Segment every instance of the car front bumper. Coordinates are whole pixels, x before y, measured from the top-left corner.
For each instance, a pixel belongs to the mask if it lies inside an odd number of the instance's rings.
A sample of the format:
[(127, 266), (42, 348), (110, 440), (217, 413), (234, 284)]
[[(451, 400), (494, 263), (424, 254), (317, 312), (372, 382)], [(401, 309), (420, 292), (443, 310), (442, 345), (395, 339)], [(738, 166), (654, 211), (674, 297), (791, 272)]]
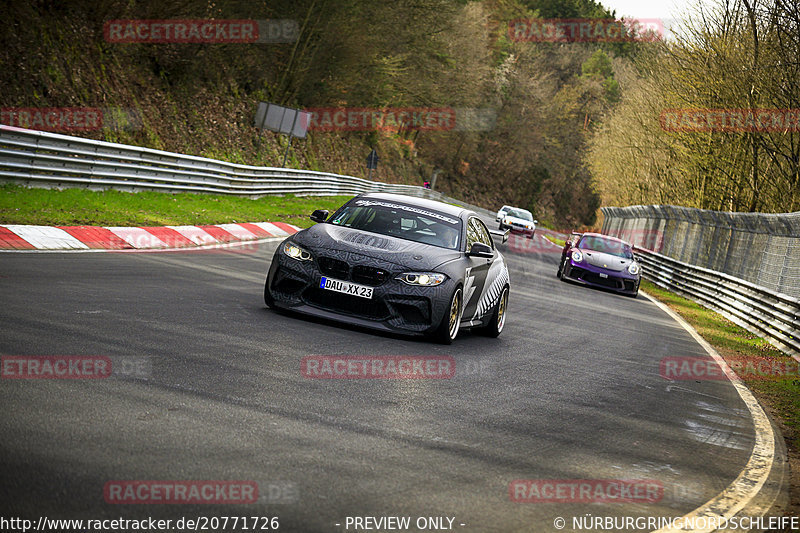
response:
[[(316, 259), (301, 262), (286, 256), (279, 247), (273, 258), (267, 280), (268, 287), (275, 307), (301, 313), (379, 330), (415, 335), (432, 334), (438, 327), (448, 310), (450, 297), (457, 282), (449, 278), (437, 287), (413, 287), (393, 278), (400, 274), (395, 265), (393, 270), (389, 270), (387, 265), (380, 265), (391, 273), (385, 282), (374, 285), (351, 279), (350, 273), (341, 272), (337, 275), (322, 271)], [(323, 276), (373, 287), (373, 297), (368, 299), (340, 293), (320, 288), (320, 281)]]
[[(613, 271), (593, 266), (585, 262), (576, 263), (570, 258), (567, 262), (561, 276), (587, 285), (608, 289), (617, 292), (627, 294), (637, 294), (640, 282), (640, 274), (634, 275), (630, 274), (627, 270), (619, 271)], [(603, 278), (601, 274), (608, 276)]]
[(524, 234), (524, 235), (533, 236), (535, 232), (535, 228), (533, 229), (529, 229), (517, 226), (500, 223), (499, 228), (502, 232), (507, 229), (511, 231), (511, 233)]

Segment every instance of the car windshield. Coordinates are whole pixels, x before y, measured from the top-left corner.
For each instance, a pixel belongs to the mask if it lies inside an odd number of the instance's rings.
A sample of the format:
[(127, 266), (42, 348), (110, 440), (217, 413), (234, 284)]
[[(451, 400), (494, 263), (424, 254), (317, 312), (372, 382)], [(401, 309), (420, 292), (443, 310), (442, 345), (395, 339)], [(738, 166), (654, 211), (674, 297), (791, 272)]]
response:
[(506, 216), (510, 216), (528, 221), (532, 221), (533, 219), (531, 213), (525, 210), (521, 209), (512, 209), (514, 208), (506, 210)]
[(444, 214), (424, 208), (411, 206), (387, 200), (371, 199), (356, 199), (342, 207), (330, 220), (332, 224), (404, 239), (450, 249), (459, 249), (462, 224), (459, 218)]
[(596, 236), (585, 236), (581, 238), (578, 248), (585, 250), (589, 250), (601, 252), (629, 259), (633, 259), (633, 254), (630, 245), (618, 241)]

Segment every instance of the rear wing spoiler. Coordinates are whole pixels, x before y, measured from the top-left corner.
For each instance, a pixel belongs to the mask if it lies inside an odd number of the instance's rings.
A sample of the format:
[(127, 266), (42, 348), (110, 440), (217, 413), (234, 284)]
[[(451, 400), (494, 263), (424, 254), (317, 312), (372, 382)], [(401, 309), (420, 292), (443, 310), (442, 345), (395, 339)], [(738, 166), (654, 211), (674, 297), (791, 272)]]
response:
[(578, 240), (582, 237), (583, 233), (575, 231), (571, 231), (570, 236), (566, 239), (566, 243), (570, 245), (571, 246), (578, 242)]

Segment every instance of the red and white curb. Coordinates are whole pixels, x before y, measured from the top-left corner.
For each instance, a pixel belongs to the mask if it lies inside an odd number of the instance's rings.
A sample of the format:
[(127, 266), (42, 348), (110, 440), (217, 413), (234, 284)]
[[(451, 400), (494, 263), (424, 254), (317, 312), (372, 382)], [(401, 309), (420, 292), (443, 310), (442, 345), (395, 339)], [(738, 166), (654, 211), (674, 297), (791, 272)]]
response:
[(191, 248), (220, 245), (288, 236), (300, 230), (297, 226), (279, 222), (248, 223), (192, 226), (119, 227), (75, 226), (0, 225), (0, 251), (51, 250), (145, 250)]

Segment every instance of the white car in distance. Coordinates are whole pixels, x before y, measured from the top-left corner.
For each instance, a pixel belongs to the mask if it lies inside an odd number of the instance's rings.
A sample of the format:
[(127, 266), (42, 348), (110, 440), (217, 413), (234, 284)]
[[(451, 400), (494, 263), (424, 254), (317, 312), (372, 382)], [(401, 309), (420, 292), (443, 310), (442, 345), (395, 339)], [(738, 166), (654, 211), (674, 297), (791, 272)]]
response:
[(499, 222), (499, 229), (504, 230), (509, 229), (513, 233), (522, 233), (532, 239), (533, 238), (538, 221), (533, 219), (532, 214), (527, 210), (515, 207), (507, 206), (503, 206), (497, 213), (496, 221)]

